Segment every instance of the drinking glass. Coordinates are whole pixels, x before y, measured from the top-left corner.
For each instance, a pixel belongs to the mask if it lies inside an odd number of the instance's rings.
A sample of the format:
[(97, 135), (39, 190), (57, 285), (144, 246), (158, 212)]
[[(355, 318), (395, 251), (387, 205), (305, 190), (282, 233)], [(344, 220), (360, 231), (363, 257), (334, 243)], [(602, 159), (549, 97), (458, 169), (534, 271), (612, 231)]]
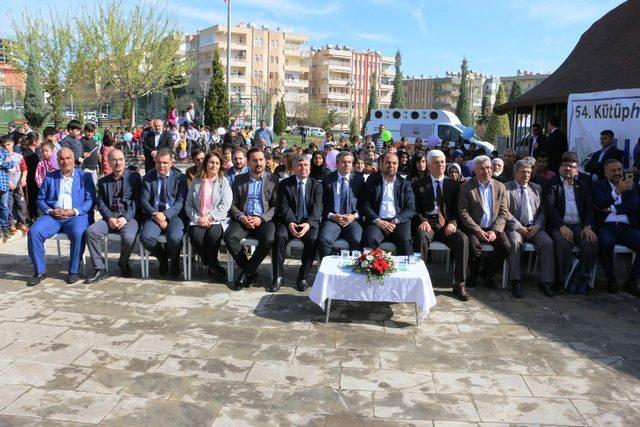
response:
[(361, 255), (361, 251), (357, 250), (353, 250), (352, 253), (352, 258), (354, 259), (358, 259)]
[(342, 250), (340, 251), (341, 259), (346, 260), (348, 259), (350, 254), (349, 250)]
[(415, 264), (419, 263), (421, 259), (421, 253), (416, 252), (414, 253), (413, 254), (413, 259), (412, 263)]
[(371, 248), (369, 247), (364, 247), (363, 249), (364, 253), (367, 253), (371, 251)]

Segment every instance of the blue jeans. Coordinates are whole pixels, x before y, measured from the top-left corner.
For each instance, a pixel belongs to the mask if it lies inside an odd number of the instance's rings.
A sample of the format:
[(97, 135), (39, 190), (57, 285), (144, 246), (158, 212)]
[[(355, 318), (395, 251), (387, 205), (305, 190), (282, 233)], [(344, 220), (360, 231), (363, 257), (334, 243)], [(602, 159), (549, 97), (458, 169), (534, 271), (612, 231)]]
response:
[(9, 209), (8, 205), (9, 197), (9, 190), (5, 191), (0, 191), (0, 228), (9, 228), (9, 223), (8, 221), (9, 217)]

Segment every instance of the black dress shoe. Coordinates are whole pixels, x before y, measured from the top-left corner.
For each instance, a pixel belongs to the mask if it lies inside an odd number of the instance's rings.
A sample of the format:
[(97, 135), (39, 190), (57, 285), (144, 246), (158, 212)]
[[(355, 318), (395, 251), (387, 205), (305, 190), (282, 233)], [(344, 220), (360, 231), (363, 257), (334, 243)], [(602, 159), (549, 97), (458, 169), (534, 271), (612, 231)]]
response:
[(612, 279), (607, 281), (607, 289), (608, 293), (613, 294), (617, 294), (619, 291), (619, 287), (616, 280), (614, 279)]
[(128, 265), (123, 265), (125, 266), (120, 266), (121, 276), (121, 277), (125, 278), (129, 278), (132, 277), (132, 271), (130, 266)]
[(71, 285), (75, 284), (81, 280), (80, 275), (76, 273), (72, 273), (67, 276), (66, 281), (67, 284)]
[(246, 288), (250, 288), (253, 283), (255, 283), (257, 276), (257, 274), (253, 273), (242, 274), (245, 277), (241, 277), (242, 285), (242, 286)]
[(107, 277), (108, 277), (108, 275), (106, 271), (102, 269), (98, 270), (95, 270), (94, 274), (91, 276), (85, 279), (85, 284), (92, 284), (97, 282)]
[(483, 278), (484, 286), (490, 289), (494, 289), (496, 288), (495, 283), (492, 276), (487, 274), (483, 274)]
[(554, 295), (554, 293), (552, 289), (550, 284), (546, 282), (539, 284), (539, 286), (541, 291), (545, 296), (549, 297), (553, 297)]
[(304, 292), (306, 289), (308, 285), (308, 283), (306, 279), (301, 279), (297, 281), (296, 286), (298, 291)]
[(165, 255), (159, 259), (159, 271), (160, 275), (165, 275), (167, 274), (169, 269), (169, 264), (168, 259)]
[(41, 273), (33, 276), (27, 281), (26, 286), (29, 287), (35, 286), (41, 283), (46, 277), (46, 273)]
[(640, 289), (637, 284), (637, 279), (628, 279), (624, 284), (624, 290), (633, 295), (637, 297), (640, 296)]
[(518, 280), (513, 280), (511, 283), (511, 289), (512, 295), (516, 298), (520, 299), (523, 298), (523, 290), (521, 282)]
[(454, 285), (453, 289), (453, 293), (459, 300), (464, 301), (469, 301), (471, 296), (467, 293), (465, 284), (466, 283), (462, 282), (457, 285)]
[(269, 292), (276, 292), (281, 288), (283, 281), (282, 277), (278, 277), (273, 280), (271, 285), (269, 288)]

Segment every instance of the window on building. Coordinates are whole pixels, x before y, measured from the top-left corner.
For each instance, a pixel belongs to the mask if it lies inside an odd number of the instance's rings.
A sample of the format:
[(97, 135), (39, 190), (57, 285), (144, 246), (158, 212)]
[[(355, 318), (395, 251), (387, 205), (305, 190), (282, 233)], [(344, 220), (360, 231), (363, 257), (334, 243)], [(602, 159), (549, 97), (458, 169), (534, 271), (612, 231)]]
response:
[(254, 45), (257, 46), (262, 46), (263, 44), (263, 39), (259, 37), (254, 37)]
[(262, 62), (262, 55), (255, 54), (254, 57), (254, 61), (257, 62)]
[(209, 45), (214, 43), (215, 41), (215, 37), (213, 33), (208, 33), (204, 34), (201, 34), (199, 38), (199, 47), (201, 47)]

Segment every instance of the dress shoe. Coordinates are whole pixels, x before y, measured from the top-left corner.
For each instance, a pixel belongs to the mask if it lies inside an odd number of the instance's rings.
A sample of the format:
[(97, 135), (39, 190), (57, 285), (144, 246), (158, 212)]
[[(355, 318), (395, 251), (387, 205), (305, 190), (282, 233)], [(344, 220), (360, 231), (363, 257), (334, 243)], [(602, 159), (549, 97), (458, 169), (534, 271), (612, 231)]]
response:
[(250, 273), (246, 274), (245, 280), (243, 282), (243, 287), (248, 288), (249, 288), (255, 283), (257, 276), (258, 275), (254, 273), (248, 274)]
[(29, 229), (26, 225), (22, 224), (19, 224), (15, 227), (24, 234), (27, 234)]
[(514, 297), (519, 299), (523, 298), (523, 290), (522, 285), (520, 280), (513, 280), (511, 283), (511, 290), (512, 294)]
[(633, 295), (637, 297), (640, 296), (640, 288), (639, 288), (637, 283), (637, 279), (628, 279), (624, 284), (624, 290)]
[(607, 292), (611, 294), (617, 294), (619, 291), (619, 287), (615, 278), (613, 279), (607, 280)]
[(35, 286), (41, 283), (46, 277), (46, 273), (39, 273), (41, 274), (36, 274), (29, 279), (26, 284), (27, 287), (30, 287)]
[(125, 278), (129, 278), (132, 277), (132, 272), (131, 267), (127, 264), (128, 265), (120, 266), (121, 277)]
[(108, 277), (108, 275), (106, 271), (102, 269), (98, 270), (95, 270), (94, 274), (91, 276), (85, 279), (85, 284), (92, 284), (97, 282), (107, 277)]
[(244, 287), (245, 288), (249, 288), (251, 285), (255, 280), (255, 274), (251, 274), (245, 273), (243, 272), (240, 276), (234, 283), (232, 286), (233, 291), (234, 290), (239, 290)]
[(495, 283), (492, 276), (487, 274), (483, 274), (483, 278), (484, 286), (490, 289), (494, 289), (496, 288)]
[(66, 283), (70, 285), (71, 285), (75, 284), (81, 280), (80, 275), (76, 273), (71, 273), (67, 276), (66, 281)]
[(540, 289), (543, 294), (548, 297), (553, 297), (554, 295), (553, 289), (552, 289), (550, 284), (546, 282), (544, 282), (539, 284)]
[(453, 288), (453, 292), (454, 294), (459, 300), (464, 301), (469, 301), (471, 296), (467, 293), (465, 283), (463, 282), (456, 285)]
[(12, 237), (14, 235), (10, 232), (9, 228), (2, 228), (2, 234), (6, 240)]
[(281, 288), (283, 281), (282, 277), (278, 277), (274, 279), (273, 279), (272, 283), (269, 288), (269, 292), (276, 292)]
[(11, 226), (8, 228), (10, 233), (13, 235), (17, 232), (17, 230), (16, 226)]
[(168, 272), (169, 268), (169, 264), (168, 259), (166, 256), (162, 256), (159, 260), (159, 271), (160, 275), (166, 275)]
[(297, 290), (303, 292), (305, 291), (308, 285), (308, 283), (306, 279), (299, 279), (296, 284)]

